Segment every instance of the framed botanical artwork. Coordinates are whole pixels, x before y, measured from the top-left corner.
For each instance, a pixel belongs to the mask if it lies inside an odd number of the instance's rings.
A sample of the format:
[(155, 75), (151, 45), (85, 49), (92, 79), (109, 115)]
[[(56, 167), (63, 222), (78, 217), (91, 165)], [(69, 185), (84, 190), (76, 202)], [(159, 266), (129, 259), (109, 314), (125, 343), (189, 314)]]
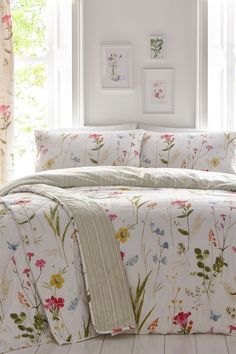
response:
[(124, 44), (125, 45), (119, 44), (102, 44), (102, 54), (101, 61), (102, 59), (101, 76), (101, 83), (102, 89), (131, 89), (132, 85), (131, 50), (131, 46)]
[(143, 113), (173, 113), (174, 107), (174, 99), (173, 95), (174, 89), (174, 69), (159, 69), (147, 68), (143, 70)]
[(165, 36), (161, 35), (158, 35), (154, 36), (150, 36), (149, 39), (149, 55), (150, 59), (156, 60), (157, 59), (162, 59), (166, 57), (166, 40)]

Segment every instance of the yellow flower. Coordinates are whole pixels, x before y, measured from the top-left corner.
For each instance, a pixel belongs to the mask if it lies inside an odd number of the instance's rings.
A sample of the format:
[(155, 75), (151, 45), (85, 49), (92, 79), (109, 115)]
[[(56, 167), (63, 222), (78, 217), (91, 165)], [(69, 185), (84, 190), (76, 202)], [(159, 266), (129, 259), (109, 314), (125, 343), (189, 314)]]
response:
[(129, 239), (130, 235), (129, 231), (127, 227), (121, 227), (116, 233), (116, 239), (117, 239), (122, 243), (124, 243)]
[(44, 168), (48, 169), (52, 168), (53, 164), (54, 166), (55, 160), (51, 158), (52, 159), (49, 159), (45, 162), (44, 167)]
[(54, 286), (59, 289), (60, 288), (61, 288), (64, 282), (64, 279), (61, 274), (54, 274), (52, 275), (51, 276), (50, 285), (53, 286)]
[(217, 167), (220, 163), (220, 158), (218, 157), (213, 157), (210, 161), (211, 166), (213, 167)]

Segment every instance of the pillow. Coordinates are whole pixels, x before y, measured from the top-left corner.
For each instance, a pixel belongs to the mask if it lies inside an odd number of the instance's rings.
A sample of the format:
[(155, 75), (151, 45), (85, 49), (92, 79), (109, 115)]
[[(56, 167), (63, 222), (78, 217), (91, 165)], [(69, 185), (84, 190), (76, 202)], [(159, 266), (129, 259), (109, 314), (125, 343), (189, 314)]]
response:
[(236, 169), (235, 162), (236, 132), (214, 133), (179, 133), (169, 132), (163, 133), (149, 132), (145, 132), (143, 136), (141, 159), (141, 167), (161, 167), (184, 168), (200, 170), (231, 173), (235, 173)]
[(137, 130), (131, 130), (129, 131), (113, 132), (109, 131), (101, 132), (82, 132), (84, 131), (69, 132), (35, 131), (35, 139), (37, 150), (37, 154), (36, 171), (85, 166), (105, 166), (109, 165), (120, 166), (134, 166), (139, 167), (140, 163), (141, 141), (142, 141), (143, 131)]
[(64, 128), (54, 129), (51, 131), (59, 132), (63, 132), (68, 131), (72, 132), (73, 131), (114, 131), (123, 131), (132, 130), (137, 128), (137, 122), (130, 122), (121, 124), (113, 125), (109, 125), (91, 126), (83, 126), (72, 128)]
[(164, 131), (173, 132), (200, 132), (203, 130), (198, 130), (194, 128), (182, 128), (170, 127), (172, 128), (159, 126), (158, 125), (146, 124), (139, 123), (138, 126), (139, 129), (148, 130), (146, 131), (161, 132), (166, 132)]

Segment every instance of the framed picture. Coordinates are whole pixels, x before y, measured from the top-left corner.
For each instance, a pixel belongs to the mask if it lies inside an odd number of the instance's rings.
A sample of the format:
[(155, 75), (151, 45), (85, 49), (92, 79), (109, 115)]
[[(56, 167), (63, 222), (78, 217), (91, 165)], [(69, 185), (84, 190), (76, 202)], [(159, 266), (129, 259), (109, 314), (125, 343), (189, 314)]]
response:
[(154, 36), (150, 36), (149, 39), (149, 55), (150, 59), (154, 60), (158, 59), (162, 59), (166, 57), (166, 40), (165, 36), (161, 35), (158, 35)]
[(102, 89), (131, 89), (132, 85), (131, 64), (131, 45), (113, 44), (102, 44), (102, 54), (101, 83)]
[(173, 113), (173, 109), (174, 100), (173, 96), (174, 86), (174, 69), (158, 69), (148, 68), (143, 70), (143, 113)]

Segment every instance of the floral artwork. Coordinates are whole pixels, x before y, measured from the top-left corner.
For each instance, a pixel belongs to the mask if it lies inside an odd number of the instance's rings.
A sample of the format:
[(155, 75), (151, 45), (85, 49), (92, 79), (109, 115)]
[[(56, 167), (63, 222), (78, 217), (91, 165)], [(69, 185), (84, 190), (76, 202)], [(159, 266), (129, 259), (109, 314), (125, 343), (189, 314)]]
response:
[(152, 92), (151, 90), (152, 95), (152, 99), (151, 99), (153, 103), (165, 104), (166, 102), (167, 96), (166, 98), (167, 92), (167, 85), (166, 81), (153, 81), (152, 84)]
[(147, 69), (143, 69), (143, 99), (144, 113), (169, 113), (173, 112), (173, 99), (174, 79), (173, 75), (174, 73), (173, 69), (153, 69), (149, 68)]
[(236, 136), (234, 132), (228, 133), (177, 133), (146, 132), (143, 138), (142, 146), (141, 167), (164, 167), (181, 168), (197, 170), (233, 173), (235, 173), (235, 158)]
[(161, 35), (159, 36), (151, 36), (149, 39), (149, 45), (150, 55), (150, 59), (157, 59), (164, 58), (165, 56), (165, 37)]
[(13, 140), (13, 102), (13, 60), (12, 37), (12, 22), (10, 8), (10, 0), (4, 0), (0, 2), (0, 59), (1, 57), (0, 66), (1, 77), (0, 84), (0, 184), (8, 181), (13, 172), (13, 148), (12, 144)]
[(102, 88), (107, 89), (127, 89), (131, 87), (131, 50), (130, 46), (124, 45), (103, 45), (102, 48)]

